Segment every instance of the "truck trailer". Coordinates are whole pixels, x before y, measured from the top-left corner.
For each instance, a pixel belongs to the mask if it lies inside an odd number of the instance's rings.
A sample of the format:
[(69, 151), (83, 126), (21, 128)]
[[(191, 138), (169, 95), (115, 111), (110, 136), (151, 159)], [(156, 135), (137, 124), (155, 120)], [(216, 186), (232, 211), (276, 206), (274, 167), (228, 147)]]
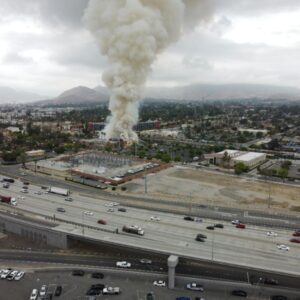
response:
[(135, 226), (123, 226), (122, 230), (123, 232), (135, 234), (143, 236), (144, 235), (144, 231), (141, 227)]
[(51, 193), (52, 193), (64, 196), (68, 196), (70, 193), (69, 189), (65, 189), (57, 187), (51, 187), (47, 190)]
[(17, 202), (15, 198), (8, 196), (6, 196), (0, 195), (0, 201), (4, 203), (10, 204), (14, 206), (18, 205), (17, 204)]

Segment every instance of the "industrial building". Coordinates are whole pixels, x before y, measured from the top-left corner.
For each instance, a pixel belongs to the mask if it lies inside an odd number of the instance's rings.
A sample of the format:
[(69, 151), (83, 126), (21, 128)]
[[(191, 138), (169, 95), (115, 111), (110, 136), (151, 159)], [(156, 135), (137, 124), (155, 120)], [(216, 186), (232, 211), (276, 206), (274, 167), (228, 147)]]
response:
[(266, 161), (266, 153), (250, 152), (236, 150), (232, 150), (228, 149), (221, 152), (208, 154), (205, 154), (204, 157), (209, 163), (214, 164), (220, 166), (224, 166), (232, 168), (234, 167), (234, 165), (240, 162), (245, 163), (243, 164), (251, 169), (261, 164)]

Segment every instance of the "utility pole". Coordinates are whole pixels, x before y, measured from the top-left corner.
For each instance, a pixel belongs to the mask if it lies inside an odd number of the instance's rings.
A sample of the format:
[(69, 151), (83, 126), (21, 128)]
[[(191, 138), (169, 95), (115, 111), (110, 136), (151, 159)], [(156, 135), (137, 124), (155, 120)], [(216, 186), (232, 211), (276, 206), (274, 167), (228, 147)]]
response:
[(147, 193), (147, 170), (148, 169), (144, 168), (144, 172), (145, 170), (144, 175), (144, 191), (146, 195)]
[(212, 245), (212, 250), (211, 255), (212, 263), (214, 260), (214, 233), (213, 231)]
[(84, 237), (84, 212), (82, 212), (82, 234)]
[(272, 207), (271, 206), (271, 184), (269, 180), (268, 185), (268, 208)]

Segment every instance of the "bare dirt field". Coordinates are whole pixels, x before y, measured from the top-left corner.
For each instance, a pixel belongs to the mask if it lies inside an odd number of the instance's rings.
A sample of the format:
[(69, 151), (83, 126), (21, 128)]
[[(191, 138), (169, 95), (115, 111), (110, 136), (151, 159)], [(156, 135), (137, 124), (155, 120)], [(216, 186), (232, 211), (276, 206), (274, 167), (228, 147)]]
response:
[[(174, 167), (156, 174), (149, 174), (147, 177), (147, 186), (148, 196), (152, 197), (177, 201), (181, 201), (186, 200), (187, 202), (208, 205), (224, 206), (241, 208), (262, 210), (268, 208), (269, 202), (272, 211), (300, 212), (300, 187), (293, 186), (285, 184), (261, 181), (254, 179), (224, 174), (214, 171), (202, 169), (193, 169), (186, 167)], [(144, 180), (140, 179), (128, 185), (128, 193), (138, 195), (144, 193)]]

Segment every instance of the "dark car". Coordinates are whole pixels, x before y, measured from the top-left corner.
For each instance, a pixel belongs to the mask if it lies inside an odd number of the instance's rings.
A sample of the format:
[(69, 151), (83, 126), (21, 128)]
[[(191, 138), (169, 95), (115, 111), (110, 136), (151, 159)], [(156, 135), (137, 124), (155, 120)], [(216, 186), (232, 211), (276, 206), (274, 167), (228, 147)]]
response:
[(290, 239), (290, 242), (296, 243), (300, 243), (300, 238), (294, 238)]
[(102, 290), (106, 287), (105, 286), (104, 284), (95, 284), (91, 285), (90, 289), (98, 289)]
[(246, 227), (246, 225), (242, 223), (238, 223), (237, 225), (236, 223), (236, 228), (245, 229)]
[(127, 210), (124, 208), (118, 208), (118, 211), (122, 212), (126, 212)]
[(275, 295), (271, 297), (271, 300), (288, 300), (288, 298), (284, 296), (280, 295)]
[(147, 300), (155, 300), (155, 297), (153, 292), (149, 292), (148, 294), (147, 292), (146, 299)]
[(184, 220), (189, 221), (194, 221), (194, 217), (188, 216), (186, 216), (185, 215)]
[(27, 182), (23, 182), (24, 185), (29, 185), (31, 183)]
[(196, 236), (195, 240), (201, 242), (205, 242), (205, 239), (201, 237), (197, 236)]
[(207, 238), (207, 236), (203, 234), (199, 233), (198, 235), (197, 233), (197, 237), (205, 239)]
[(74, 270), (72, 273), (73, 276), (84, 276), (85, 272), (82, 270)]
[(267, 278), (263, 279), (263, 281), (264, 284), (273, 285), (278, 285), (278, 281), (272, 278)]
[(210, 230), (214, 230), (215, 227), (213, 226), (207, 226), (206, 229)]
[(59, 212), (66, 212), (66, 210), (64, 208), (60, 207), (56, 209), (58, 213)]
[(100, 219), (96, 222), (99, 224), (106, 225), (107, 223), (105, 220), (101, 219)]
[(300, 231), (295, 231), (293, 234), (293, 236), (300, 237)]
[(104, 278), (104, 274), (99, 272), (95, 272), (97, 273), (92, 273), (91, 277), (93, 278), (102, 279)]
[(231, 294), (235, 296), (246, 297), (247, 297), (247, 292), (246, 292), (242, 290), (233, 290)]
[(60, 285), (56, 287), (54, 295), (56, 296), (60, 296), (62, 292), (62, 285), (61, 287)]
[(93, 296), (100, 295), (101, 294), (101, 290), (99, 289), (89, 289), (86, 293), (87, 296)]
[(222, 224), (215, 224), (214, 226), (215, 228), (219, 228), (223, 229), (224, 227), (224, 225)]

